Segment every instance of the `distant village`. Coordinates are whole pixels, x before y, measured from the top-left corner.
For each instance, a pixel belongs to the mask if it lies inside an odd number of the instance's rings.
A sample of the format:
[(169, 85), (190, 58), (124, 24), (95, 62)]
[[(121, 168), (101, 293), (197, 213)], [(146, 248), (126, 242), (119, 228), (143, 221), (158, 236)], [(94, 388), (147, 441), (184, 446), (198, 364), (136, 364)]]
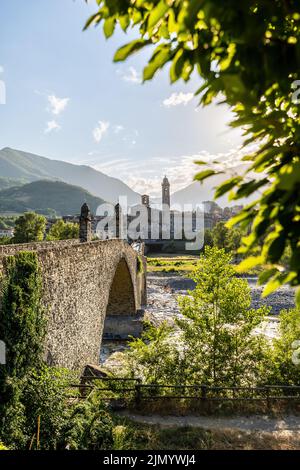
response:
[[(172, 242), (172, 249), (176, 248), (181, 249), (180, 240), (175, 240), (176, 236), (174, 233), (176, 224), (175, 220), (179, 217), (184, 217), (185, 214), (171, 209), (171, 184), (165, 175), (161, 185), (162, 189), (161, 204), (151, 204), (149, 195), (145, 194), (141, 195), (141, 204), (131, 207), (127, 216), (127, 222), (129, 223), (137, 217), (139, 209), (146, 208), (148, 212), (148, 232), (141, 237), (148, 247), (153, 246), (154, 249), (161, 249), (166, 248), (166, 243)], [(220, 222), (225, 222), (242, 210), (243, 206), (238, 205), (222, 208), (214, 201), (204, 201), (201, 203), (204, 219), (204, 230), (211, 230)], [(109, 238), (115, 235), (109, 232), (108, 226), (100, 234), (98, 227), (100, 222), (104, 219), (105, 215), (92, 215), (92, 233), (95, 238)], [(164, 239), (163, 212), (168, 210), (170, 219), (170, 236)], [(0, 237), (13, 237), (14, 233), (13, 227), (0, 228)], [(66, 222), (79, 223), (79, 215), (65, 215), (61, 218)], [(153, 214), (156, 214), (157, 226), (155, 237), (150, 230)], [(46, 233), (57, 220), (54, 218), (47, 218), (47, 226)], [(193, 230), (196, 232), (196, 212), (191, 213)]]

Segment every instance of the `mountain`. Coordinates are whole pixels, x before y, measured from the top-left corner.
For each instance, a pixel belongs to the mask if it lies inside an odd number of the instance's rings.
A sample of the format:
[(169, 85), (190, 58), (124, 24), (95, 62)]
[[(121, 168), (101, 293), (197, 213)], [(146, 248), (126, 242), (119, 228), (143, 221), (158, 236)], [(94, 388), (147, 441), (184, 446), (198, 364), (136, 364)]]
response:
[[(187, 204), (191, 204), (194, 206), (205, 201), (214, 201), (214, 196), (215, 188), (224, 181), (233, 176), (229, 173), (227, 174), (222, 174), (213, 176), (203, 181), (203, 183), (195, 181), (186, 187), (171, 194), (171, 205), (178, 204), (182, 205)], [(248, 198), (244, 198), (237, 200), (228, 201), (228, 196), (224, 195), (216, 200), (217, 204), (222, 207), (238, 205), (244, 205), (250, 203), (258, 197), (258, 193), (255, 193)], [(243, 174), (246, 166), (241, 166), (236, 169), (237, 174)]]
[(1, 190), (16, 186), (21, 186), (21, 185), (26, 183), (26, 180), (3, 177), (0, 177), (0, 190)]
[[(214, 200), (214, 188), (218, 183), (215, 179), (217, 177), (212, 177), (202, 183), (198, 181), (192, 183), (186, 187), (176, 192), (171, 195), (171, 205), (176, 204), (184, 205), (185, 204), (190, 204), (195, 205), (210, 200), (210, 201)], [(224, 207), (228, 204), (226, 195), (217, 201), (216, 201), (220, 206)]]
[(94, 196), (82, 188), (57, 181), (41, 180), (24, 185), (20, 187), (14, 187), (0, 191), (0, 213), (21, 213), (32, 210), (45, 215), (51, 215), (55, 211), (57, 216), (68, 215), (75, 215), (79, 213), (83, 202), (87, 202), (92, 212), (95, 213), (98, 206), (104, 202), (102, 199)]
[(21, 179), (28, 183), (39, 180), (59, 180), (72, 185), (79, 186), (94, 195), (108, 202), (116, 203), (119, 196), (127, 196), (128, 204), (132, 205), (140, 202), (140, 195), (135, 192), (119, 179), (108, 176), (86, 165), (77, 165), (69, 163), (63, 161), (53, 160), (33, 154), (8, 148), (0, 149), (0, 173), (1, 177), (16, 179)]

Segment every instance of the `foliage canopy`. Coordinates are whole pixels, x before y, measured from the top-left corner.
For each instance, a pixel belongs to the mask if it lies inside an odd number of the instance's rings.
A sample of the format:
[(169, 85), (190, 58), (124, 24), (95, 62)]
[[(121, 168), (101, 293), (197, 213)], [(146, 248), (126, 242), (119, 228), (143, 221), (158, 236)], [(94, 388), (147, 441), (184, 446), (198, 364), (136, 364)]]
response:
[(33, 212), (26, 212), (16, 220), (15, 225), (14, 239), (12, 240), (16, 243), (26, 243), (43, 241), (46, 227), (46, 218)]
[(52, 225), (47, 236), (47, 240), (50, 241), (61, 240), (74, 239), (79, 237), (79, 228), (78, 224), (73, 223), (69, 222), (64, 222), (64, 220), (60, 219)]
[(127, 365), (131, 374), (139, 377), (148, 383), (165, 384), (206, 384), (216, 386), (237, 386), (252, 385), (266, 376), (261, 372), (267, 359), (269, 347), (261, 334), (253, 334), (254, 330), (263, 322), (268, 312), (268, 308), (252, 309), (250, 289), (246, 280), (237, 277), (231, 261), (231, 255), (226, 253), (225, 250), (207, 246), (192, 276), (196, 284), (195, 289), (179, 299), (181, 316), (176, 319), (177, 328), (173, 328), (164, 323), (157, 327), (149, 325), (142, 337), (132, 341), (130, 350), (127, 354)]
[[(207, 105), (217, 98), (231, 107), (235, 117), (232, 126), (245, 128), (245, 145), (254, 144), (256, 150), (244, 159), (249, 163), (245, 176), (235, 175), (216, 189), (216, 197), (228, 193), (233, 200), (258, 194), (256, 201), (246, 206), (241, 214), (231, 220), (231, 224), (252, 225), (252, 230), (249, 236), (243, 238), (242, 249), (245, 253), (257, 248), (257, 253), (251, 259), (251, 264), (271, 263), (275, 266), (262, 276), (262, 282), (269, 282), (265, 292), (273, 291), (282, 283), (300, 284), (300, 131), (299, 106), (296, 99), (299, 94), (296, 89), (300, 60), (300, 4), (294, 0), (244, 0), (240, 2), (229, 0), (225, 2), (212, 0), (97, 0), (98, 8), (94, 15), (87, 20), (86, 27), (102, 24), (106, 39), (113, 35), (117, 24), (125, 33), (131, 28), (139, 31), (138, 38), (116, 50), (114, 61), (123, 61), (132, 54), (148, 46), (152, 48), (152, 55), (143, 72), (144, 81), (152, 79), (156, 72), (169, 64), (171, 83), (181, 79), (188, 81), (194, 71), (200, 75), (202, 84), (196, 92), (202, 105)], [(206, 168), (194, 177), (200, 182), (216, 173), (215, 168)], [(280, 266), (281, 257), (287, 245), (291, 249), (288, 267)], [(263, 249), (258, 241), (266, 234)], [(244, 266), (248, 270), (247, 262)]]

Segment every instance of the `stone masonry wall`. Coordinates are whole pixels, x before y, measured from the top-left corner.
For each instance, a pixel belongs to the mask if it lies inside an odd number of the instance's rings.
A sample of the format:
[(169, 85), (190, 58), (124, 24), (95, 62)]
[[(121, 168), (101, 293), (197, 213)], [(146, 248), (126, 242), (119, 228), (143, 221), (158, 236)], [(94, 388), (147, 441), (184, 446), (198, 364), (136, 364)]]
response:
[(11, 245), (6, 253), (0, 251), (0, 272), (3, 271), (3, 256), (13, 254), (21, 250), (33, 250), (37, 252), (42, 272), (43, 282), (43, 300), (48, 321), (45, 349), (46, 358), (49, 364), (65, 367), (80, 371), (88, 363), (98, 364), (104, 322), (112, 285), (118, 265), (126, 263), (128, 269), (127, 273), (130, 278), (126, 280), (126, 285), (132, 285), (131, 296), (119, 296), (120, 310), (126, 314), (133, 314), (141, 308), (142, 299), (145, 299), (145, 282), (141, 279), (145, 275), (137, 272), (137, 254), (125, 241), (114, 239), (85, 243), (76, 243), (76, 241), (47, 243), (28, 245)]

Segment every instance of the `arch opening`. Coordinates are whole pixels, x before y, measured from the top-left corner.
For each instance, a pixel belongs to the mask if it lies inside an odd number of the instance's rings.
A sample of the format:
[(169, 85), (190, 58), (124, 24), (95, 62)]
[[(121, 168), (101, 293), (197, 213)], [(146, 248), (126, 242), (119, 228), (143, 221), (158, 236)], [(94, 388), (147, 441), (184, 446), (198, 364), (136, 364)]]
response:
[(142, 328), (142, 323), (137, 315), (134, 288), (130, 272), (126, 260), (122, 258), (117, 267), (110, 289), (109, 298), (107, 306), (102, 338), (102, 346), (100, 356), (105, 357), (105, 349), (103, 346), (103, 340), (127, 340), (129, 336), (139, 336)]
[(134, 315), (136, 312), (135, 298), (133, 285), (129, 269), (126, 260), (122, 258), (117, 267), (112, 284), (110, 290), (108, 303), (107, 307), (106, 316), (125, 315)]

